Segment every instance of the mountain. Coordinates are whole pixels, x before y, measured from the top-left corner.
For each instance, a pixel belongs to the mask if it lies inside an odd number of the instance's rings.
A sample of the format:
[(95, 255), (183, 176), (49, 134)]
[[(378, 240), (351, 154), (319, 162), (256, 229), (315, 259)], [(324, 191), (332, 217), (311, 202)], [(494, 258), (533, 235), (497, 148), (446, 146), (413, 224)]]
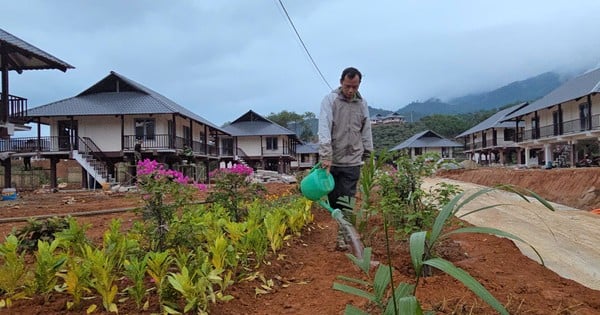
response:
[[(516, 81), (509, 84), (488, 92), (472, 94), (443, 101), (436, 98), (432, 98), (423, 102), (417, 101), (411, 103), (397, 110), (396, 112), (405, 116), (407, 121), (416, 121), (425, 116), (435, 114), (456, 114), (473, 112), (483, 110), (496, 109), (508, 104), (515, 104), (521, 102), (535, 100), (547, 94), (562, 84), (566, 81), (566, 77), (561, 77), (558, 73), (552, 72), (548, 72), (520, 81)], [(393, 112), (369, 107), (371, 116), (379, 113), (385, 115)]]
[(525, 80), (513, 82), (507, 85), (490, 92), (469, 95), (452, 99), (448, 101), (449, 104), (460, 108), (460, 112), (470, 112), (485, 109), (491, 109), (498, 108), (504, 105), (521, 102), (535, 100), (547, 94), (565, 82), (561, 79), (560, 75), (554, 72), (547, 72)]

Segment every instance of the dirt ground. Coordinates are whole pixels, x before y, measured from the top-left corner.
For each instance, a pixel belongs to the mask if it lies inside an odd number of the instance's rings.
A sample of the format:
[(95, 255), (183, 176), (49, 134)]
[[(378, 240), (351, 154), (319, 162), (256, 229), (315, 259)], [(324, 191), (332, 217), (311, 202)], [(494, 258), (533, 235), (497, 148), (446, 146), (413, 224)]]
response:
[[(264, 284), (258, 279), (242, 282), (226, 292), (236, 297), (232, 301), (211, 306), (209, 314), (341, 314), (347, 303), (366, 307), (365, 300), (333, 290), (332, 285), (338, 275), (361, 277), (360, 273), (345, 256), (347, 252), (336, 250), (337, 225), (327, 212), (314, 206), (315, 222), (298, 237), (291, 239), (277, 257), (271, 257), (270, 263), (261, 267), (261, 274), (275, 283), (267, 294), (257, 294), (255, 289)], [(522, 254), (510, 240), (484, 235), (458, 235), (443, 243), (440, 254), (475, 277), (514, 314), (600, 314), (600, 292), (564, 277)], [(488, 180), (487, 185), (498, 183), (513, 183), (530, 188), (549, 200), (576, 207), (583, 194), (597, 185), (600, 169), (511, 171), (513, 170), (496, 170), (453, 171), (442, 176), (469, 181)], [(102, 192), (60, 192), (55, 194), (21, 195), (18, 200), (0, 202), (0, 236), (5, 236), (12, 228), (24, 224), (9, 218), (46, 214), (73, 213), (134, 207), (140, 205), (136, 194), (106, 194)], [(441, 273), (425, 279), (418, 285), (417, 296), (425, 308), (440, 314), (495, 314), (460, 283)], [(56, 293), (49, 302), (20, 300), (10, 309), (0, 309), (0, 314), (71, 314), (65, 310), (66, 297)], [(407, 244), (401, 241), (392, 241), (391, 248), (395, 283), (413, 281), (412, 269)], [(119, 211), (109, 214), (84, 216), (79, 219), (93, 225), (89, 232), (92, 239), (99, 239), (113, 217), (122, 217), (125, 229), (137, 218), (131, 211)], [(374, 235), (372, 242), (375, 260), (385, 260), (385, 246), (383, 234)], [(128, 301), (119, 305), (119, 314), (139, 314)], [(289, 185), (278, 184), (268, 187), (269, 191), (287, 190)], [(600, 207), (597, 200), (588, 202), (586, 209)], [(157, 313), (159, 309), (155, 308), (143, 314)]]

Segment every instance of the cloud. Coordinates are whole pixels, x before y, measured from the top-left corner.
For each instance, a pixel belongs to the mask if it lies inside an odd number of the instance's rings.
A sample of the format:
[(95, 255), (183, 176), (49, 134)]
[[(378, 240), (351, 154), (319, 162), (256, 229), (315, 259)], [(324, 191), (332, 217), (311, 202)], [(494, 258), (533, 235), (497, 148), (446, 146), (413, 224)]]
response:
[[(40, 0), (9, 1), (3, 4), (3, 29), (75, 66), (66, 73), (47, 71), (24, 72), (22, 76), (11, 73), (11, 93), (28, 97), (30, 106), (37, 106), (76, 95), (114, 70), (168, 97), (218, 125), (235, 119), (251, 109), (265, 115), (286, 110), (302, 113), (307, 111), (318, 112), (320, 101), (329, 90), (303, 49), (278, 1), (153, 1), (129, 0), (48, 2)], [(371, 106), (394, 110), (412, 101), (438, 97), (444, 99), (492, 89), (548, 71), (579, 72), (599, 64), (600, 47), (594, 40), (600, 24), (594, 13), (600, 10), (600, 2), (591, 0), (574, 3), (563, 1), (435, 1), (406, 1), (311, 0), (307, 1), (282, 1), (307, 47), (329, 85), (336, 88), (342, 68), (353, 65), (365, 74), (361, 90)]]

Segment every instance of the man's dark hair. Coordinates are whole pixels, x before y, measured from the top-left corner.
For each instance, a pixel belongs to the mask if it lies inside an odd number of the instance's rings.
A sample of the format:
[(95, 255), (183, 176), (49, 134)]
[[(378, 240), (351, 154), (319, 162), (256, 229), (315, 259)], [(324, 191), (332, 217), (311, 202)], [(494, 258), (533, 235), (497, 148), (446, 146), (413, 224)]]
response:
[(345, 69), (344, 69), (341, 76), (340, 81), (343, 81), (346, 76), (350, 79), (352, 79), (356, 76), (358, 76), (360, 82), (362, 79), (362, 75), (360, 71), (353, 67), (349, 67)]

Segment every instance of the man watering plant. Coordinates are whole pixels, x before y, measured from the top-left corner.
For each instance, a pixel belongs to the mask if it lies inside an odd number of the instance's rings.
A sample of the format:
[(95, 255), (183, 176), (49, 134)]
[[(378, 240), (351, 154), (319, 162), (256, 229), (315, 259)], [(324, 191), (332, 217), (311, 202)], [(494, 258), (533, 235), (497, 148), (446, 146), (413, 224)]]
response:
[(350, 67), (343, 70), (340, 80), (340, 87), (334, 90), (324, 98), (321, 104), (318, 129), (319, 145), (319, 153), (322, 167), (327, 168), (335, 180), (335, 188), (328, 196), (329, 202), (334, 209), (341, 209), (346, 208), (338, 203), (338, 199), (343, 196), (354, 197), (356, 193), (357, 183), (359, 179), (361, 166), (365, 157), (369, 156), (373, 149), (372, 135), (367, 102), (358, 91), (363, 76), (356, 68)]

